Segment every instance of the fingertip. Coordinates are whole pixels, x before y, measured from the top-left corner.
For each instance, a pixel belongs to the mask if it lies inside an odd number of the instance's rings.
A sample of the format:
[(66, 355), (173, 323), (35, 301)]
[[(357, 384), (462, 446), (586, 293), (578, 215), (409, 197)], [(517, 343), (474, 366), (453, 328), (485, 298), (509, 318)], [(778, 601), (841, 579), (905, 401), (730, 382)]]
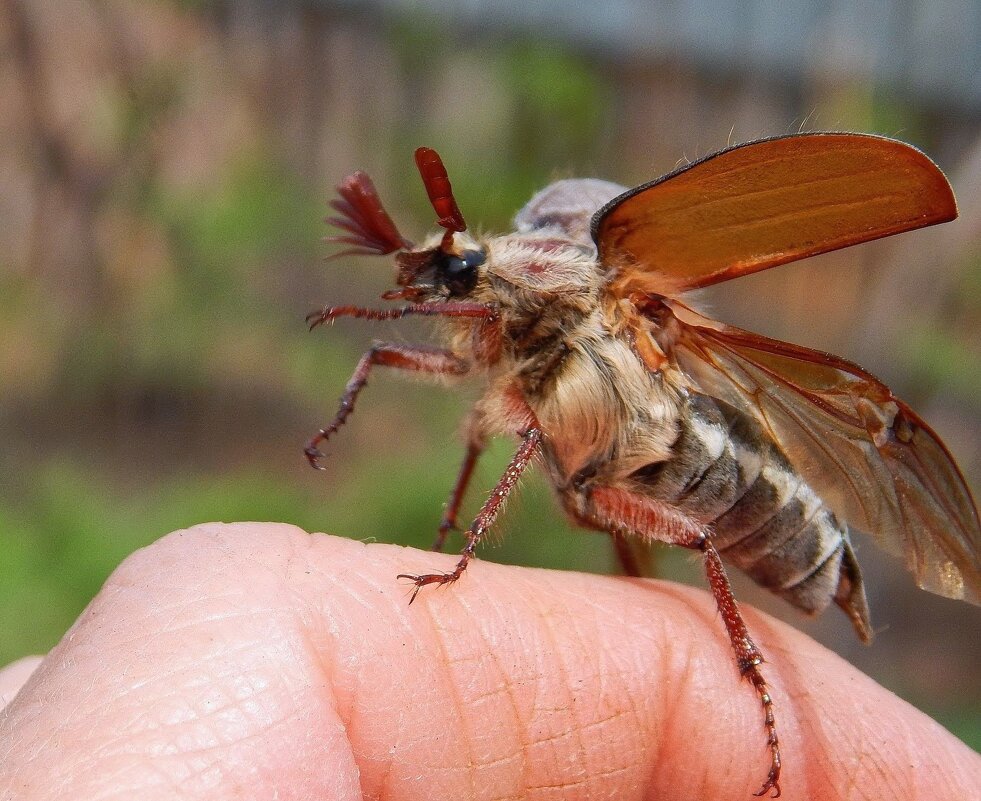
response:
[[(468, 739), (460, 710), (476, 707), (481, 741), (511, 741), (510, 760), (556, 786), (585, 779), (575, 773), (606, 777), (606, 783), (593, 789), (615, 795), (643, 785), (651, 798), (684, 793), (699, 797), (751, 797), (767, 776), (770, 761), (760, 701), (750, 683), (740, 677), (725, 631), (709, 593), (668, 583), (508, 567), (475, 561), (465, 575), (445, 592), (422, 594), (406, 615), (406, 626), (425, 628), (409, 666), (411, 681), (401, 687), (411, 708), (427, 696), (419, 687), (437, 685), (443, 689), (428, 697), (416, 741), (426, 742), (425, 731), (443, 732), (444, 739)], [(747, 606), (743, 610), (751, 633), (767, 659), (762, 668), (773, 701), (784, 760), (780, 783), (783, 798), (915, 797), (902, 789), (909, 786), (925, 797), (959, 799), (981, 779), (978, 757), (935, 723), (798, 630)], [(367, 548), (365, 569), (382, 584), (399, 570), (439, 570), (448, 557), (381, 545)], [(473, 754), (458, 754), (452, 765), (474, 764)], [(441, 706), (454, 714), (430, 713)], [(439, 737), (427, 745), (440, 750)], [(508, 701), (495, 707), (492, 697)]]
[(0, 798), (8, 788), (30, 786), (37, 798), (207, 798), (214, 801), (239, 797), (243, 785), (258, 797), (360, 799), (357, 766), (345, 728), (332, 702), (330, 684), (309, 640), (320, 628), (306, 622), (318, 616), (291, 588), (312, 572), (304, 553), (315, 539), (295, 527), (271, 524), (208, 524), (177, 532), (128, 557), (45, 661), (41, 672), (0, 716)]
[[(456, 556), (306, 533), (292, 525), (215, 523), (175, 532), (124, 562), (62, 645), (45, 676), (51, 686), (31, 711), (57, 728), (61, 701), (75, 709), (64, 741), (90, 745), (93, 753), (112, 754), (111, 748), (95, 742), (100, 719), (128, 729), (125, 740), (110, 743), (129, 754), (143, 742), (159, 748), (161, 705), (168, 715), (177, 697), (191, 699), (179, 710), (191, 727), (203, 720), (223, 719), (231, 770), (255, 770), (257, 742), (266, 779), (323, 790), (343, 779), (345, 790), (328, 797), (372, 796), (397, 786), (405, 798), (465, 797), (478, 785), (516, 796), (547, 792), (555, 797), (746, 797), (760, 786), (768, 766), (762, 711), (752, 685), (741, 679), (711, 596), (701, 590), (660, 582), (510, 567), (475, 560), (460, 580), (438, 592), (423, 592), (410, 608), (400, 576), (452, 569)], [(942, 729), (799, 632), (746, 606), (746, 620), (767, 660), (763, 667), (774, 700), (784, 759), (781, 787), (785, 798), (912, 797), (964, 798), (981, 782), (979, 759)], [(240, 707), (251, 711), (246, 719), (230, 716)]]

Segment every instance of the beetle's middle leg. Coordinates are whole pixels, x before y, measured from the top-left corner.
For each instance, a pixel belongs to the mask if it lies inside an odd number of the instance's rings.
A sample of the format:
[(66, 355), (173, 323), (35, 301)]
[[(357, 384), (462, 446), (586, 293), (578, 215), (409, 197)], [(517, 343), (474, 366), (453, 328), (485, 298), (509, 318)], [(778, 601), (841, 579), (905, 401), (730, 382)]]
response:
[(410, 579), (415, 585), (410, 601), (414, 600), (421, 588), (430, 584), (443, 585), (458, 580), (473, 557), (478, 544), (495, 519), (508, 495), (516, 485), (521, 475), (539, 450), (542, 438), (542, 430), (536, 426), (523, 431), (521, 443), (504, 474), (493, 489), (466, 533), (467, 542), (454, 569), (447, 573), (419, 574), (401, 574), (397, 577)]
[(636, 578), (644, 577), (644, 573), (641, 567), (640, 561), (637, 554), (631, 544), (623, 533), (614, 531), (609, 531), (616, 558), (625, 576)]
[(447, 501), (439, 527), (437, 537), (431, 549), (438, 552), (442, 551), (449, 532), (457, 528), (457, 519), (460, 507), (473, 474), (476, 463), (486, 446), (485, 439), (476, 437), (472, 432), (468, 442), (466, 454), (462, 463), (454, 486)]

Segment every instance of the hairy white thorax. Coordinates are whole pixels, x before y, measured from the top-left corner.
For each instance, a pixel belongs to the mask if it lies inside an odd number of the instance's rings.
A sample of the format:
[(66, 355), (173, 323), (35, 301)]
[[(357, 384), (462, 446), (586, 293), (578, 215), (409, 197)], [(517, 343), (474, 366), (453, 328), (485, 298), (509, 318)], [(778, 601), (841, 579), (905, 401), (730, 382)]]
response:
[[(478, 302), (492, 303), (499, 310), (505, 345), (498, 361), (486, 366), (489, 381), (486, 393), (478, 404), (475, 420), (482, 436), (515, 433), (515, 423), (508, 399), (516, 386), (538, 418), (545, 435), (543, 448), (549, 470), (559, 488), (586, 474), (599, 480), (616, 480), (645, 465), (668, 458), (677, 434), (677, 420), (683, 391), (681, 376), (672, 370), (652, 371), (637, 353), (629, 326), (620, 317), (620, 305), (604, 301), (606, 277), (598, 264), (594, 245), (556, 231), (534, 231), (488, 238), (480, 243), (489, 254), (473, 296)], [(464, 321), (456, 325), (453, 349), (473, 358), (473, 325)]]

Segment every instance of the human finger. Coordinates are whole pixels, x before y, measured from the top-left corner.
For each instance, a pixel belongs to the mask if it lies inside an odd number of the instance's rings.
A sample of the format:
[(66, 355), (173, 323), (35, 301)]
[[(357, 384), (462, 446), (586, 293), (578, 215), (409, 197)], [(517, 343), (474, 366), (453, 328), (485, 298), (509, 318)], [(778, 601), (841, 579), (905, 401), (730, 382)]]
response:
[[(394, 575), (449, 567), (453, 559), (409, 549), (306, 534), (292, 527), (265, 524), (211, 525), (173, 534), (127, 560), (39, 669), (0, 722), (0, 788), (31, 788), (18, 798), (266, 798), (485, 797), (749, 798), (766, 773), (759, 699), (736, 672), (725, 636), (707, 594), (669, 584), (474, 563), (459, 583), (422, 593), (413, 605)], [(782, 785), (785, 798), (914, 797), (962, 798), (981, 781), (979, 758), (940, 727), (792, 629), (747, 609), (747, 619), (769, 662), (766, 673), (776, 702), (785, 763)]]

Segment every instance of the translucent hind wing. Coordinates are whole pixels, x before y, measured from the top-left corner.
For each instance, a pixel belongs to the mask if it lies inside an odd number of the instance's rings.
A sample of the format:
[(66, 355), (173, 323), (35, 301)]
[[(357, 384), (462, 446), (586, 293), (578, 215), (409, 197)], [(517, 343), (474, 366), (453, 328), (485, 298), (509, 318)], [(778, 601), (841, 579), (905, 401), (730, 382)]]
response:
[(941, 595), (981, 603), (981, 526), (972, 496), (949, 451), (932, 429), (875, 377), (854, 364), (838, 357), (768, 338), (703, 318), (680, 304), (671, 304), (681, 323), (673, 356), (702, 392), (754, 413), (794, 466), (844, 521), (871, 534), (884, 549), (903, 556), (918, 585)]

